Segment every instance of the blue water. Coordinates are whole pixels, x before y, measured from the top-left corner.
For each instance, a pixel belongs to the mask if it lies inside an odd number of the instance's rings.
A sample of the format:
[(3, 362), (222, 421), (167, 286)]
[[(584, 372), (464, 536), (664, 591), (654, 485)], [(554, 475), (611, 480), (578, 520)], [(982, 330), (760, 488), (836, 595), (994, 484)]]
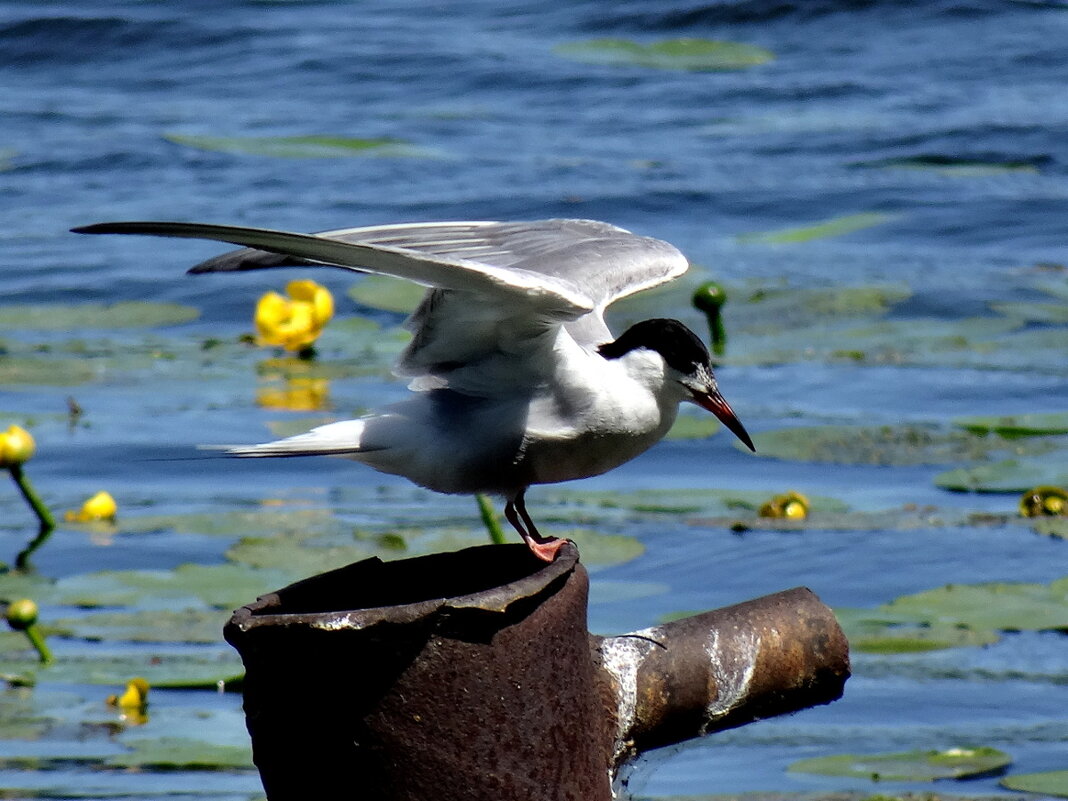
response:
[[(204, 243), (134, 238), (85, 238), (66, 233), (71, 226), (113, 219), (197, 220), (309, 230), (408, 220), (587, 217), (672, 241), (700, 266), (730, 286), (907, 285), (914, 295), (893, 314), (951, 321), (990, 314), (992, 301), (1059, 301), (1034, 289), (1041, 279), (1065, 284), (1063, 265), (1068, 257), (1068, 7), (1058, 2), (572, 2), (461, 2), (426, 7), (396, 2), (85, 2), (0, 2), (0, 304), (139, 300), (179, 302), (201, 310), (199, 321), (159, 332), (160, 340), (231, 338), (245, 331), (254, 299), (287, 275), (185, 278), (184, 268), (220, 250)], [(1024, 526), (734, 535), (695, 523), (678, 530), (663, 520), (633, 528), (647, 550), (637, 561), (596, 572), (595, 581), (667, 585), (667, 595), (595, 606), (590, 624), (603, 630), (650, 625), (661, 613), (726, 604), (803, 583), (834, 605), (867, 606), (948, 582), (1050, 580), (1068, 573), (1063, 542), (1037, 536)], [(0, 413), (63, 413), (65, 395), (75, 393), (92, 426), (67, 433), (57, 428), (33, 464), (35, 480), (56, 503), (69, 505), (100, 484), (125, 497), (124, 512), (253, 502), (298, 487), (319, 498), (336, 486), (403, 486), (356, 466), (324, 461), (249, 466), (218, 460), (187, 462), (198, 442), (257, 442), (274, 415), (235, 392), (217, 366), (195, 381), (159, 365), (136, 376), (102, 373), (86, 386), (0, 386)], [(951, 747), (965, 741), (999, 745), (1014, 754), (1019, 772), (1068, 767), (1063, 686), (1044, 679), (928, 680), (929, 663), (879, 678), (879, 663), (861, 660), (843, 702), (649, 756), (637, 768), (630, 788), (651, 798), (743, 791), (883, 790), (868, 784), (786, 774), (785, 764), (821, 753)], [(1068, 410), (1068, 354), (1056, 352), (1042, 364), (1021, 367), (852, 365), (817, 361), (720, 367), (720, 385), (752, 431), (823, 422), (943, 423), (958, 415)], [(775, 492), (791, 486), (875, 510), (917, 503), (964, 511), (1012, 512), (1015, 498), (947, 495), (930, 482), (944, 467), (841, 467), (752, 459), (719, 437), (709, 442), (666, 443), (617, 472), (585, 483), (591, 489), (714, 486)], [(581, 64), (553, 53), (558, 44), (607, 35), (643, 41), (691, 36), (747, 42), (775, 53), (771, 63), (738, 71), (704, 73)], [(190, 533), (121, 539), (122, 548), (102, 548), (81, 536), (57, 538), (36, 559), (40, 571), (53, 577), (106, 568), (159, 568), (220, 561), (227, 543)], [(399, 139), (414, 149), (411, 157), (285, 158), (195, 149), (167, 136), (264, 137), (324, 135)], [(844, 236), (791, 245), (749, 245), (737, 237), (871, 211), (893, 216), (885, 223)], [(401, 396), (402, 387), (373, 377), (336, 381), (330, 391), (336, 411), (351, 411)], [(1068, 661), (1063, 638), (1025, 634), (991, 649), (1011, 666), (1021, 640), (1063, 677)], [(167, 789), (224, 798), (256, 791), (255, 779), (207, 781), (178, 772)], [(883, 166), (902, 159), (941, 159), (988, 168), (953, 172)], [(323, 271), (344, 316), (360, 310), (343, 297), (348, 278)], [(959, 793), (994, 793), (990, 779), (950, 788)], [(4, 782), (40, 788), (40, 777), (7, 772)], [(4, 489), (2, 515), (22, 513)], [(142, 780), (144, 797), (163, 791), (156, 779)]]

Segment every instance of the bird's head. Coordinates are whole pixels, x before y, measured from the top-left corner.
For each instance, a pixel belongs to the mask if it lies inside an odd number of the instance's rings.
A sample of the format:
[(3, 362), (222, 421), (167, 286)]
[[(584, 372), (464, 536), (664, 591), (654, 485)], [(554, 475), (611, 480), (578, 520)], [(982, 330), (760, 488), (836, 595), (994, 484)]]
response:
[(659, 318), (646, 320), (633, 325), (614, 341), (600, 346), (597, 351), (606, 359), (618, 359), (636, 351), (656, 355), (658, 364), (662, 364), (662, 381), (667, 389), (678, 388), (679, 400), (692, 402), (710, 411), (751, 450), (755, 450), (751, 438), (730, 406), (720, 393), (712, 368), (709, 351), (699, 337), (677, 320)]

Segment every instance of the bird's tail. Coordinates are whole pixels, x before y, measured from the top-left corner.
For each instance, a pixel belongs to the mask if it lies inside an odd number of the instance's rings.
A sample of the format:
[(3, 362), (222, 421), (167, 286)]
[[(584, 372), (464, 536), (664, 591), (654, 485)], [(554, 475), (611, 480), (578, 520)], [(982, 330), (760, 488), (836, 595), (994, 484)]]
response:
[(213, 449), (223, 450), (227, 454), (239, 457), (280, 457), (322, 455), (352, 455), (377, 449), (361, 442), (365, 429), (365, 421), (361, 419), (336, 422), (317, 427), (305, 433), (270, 442), (245, 446), (221, 446)]

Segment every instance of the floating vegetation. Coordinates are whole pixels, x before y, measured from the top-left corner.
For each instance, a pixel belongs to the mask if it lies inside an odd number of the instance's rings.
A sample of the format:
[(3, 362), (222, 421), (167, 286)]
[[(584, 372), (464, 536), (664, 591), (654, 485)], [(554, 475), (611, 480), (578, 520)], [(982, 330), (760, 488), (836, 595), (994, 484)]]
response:
[(712, 415), (700, 415), (681, 412), (664, 439), (671, 440), (692, 440), (705, 439), (716, 433), (721, 426)]
[(1009, 302), (991, 303), (991, 308), (1000, 314), (1017, 319), (1024, 322), (1059, 325), (1068, 324), (1068, 303)]
[(1008, 789), (1023, 792), (1034, 793), (1042, 795), (1068, 798), (1068, 770), (1060, 770), (1036, 773), (1010, 775), (1001, 779), (999, 784)]
[(363, 277), (347, 290), (347, 295), (358, 303), (371, 308), (398, 313), (412, 313), (426, 292), (426, 287), (408, 281), (386, 276), (372, 274)]
[(934, 479), (935, 485), (943, 489), (960, 492), (995, 493), (1022, 493), (1036, 486), (1045, 485), (1068, 486), (1068, 454), (1063, 449), (1056, 458), (1007, 459), (991, 463), (953, 469), (939, 474)]
[(243, 769), (253, 769), (251, 747), (226, 745), (183, 738), (169, 737), (126, 740), (122, 743), (131, 749), (124, 753), (109, 756), (104, 761), (107, 766), (151, 770), (204, 770), (209, 771)]
[(230, 648), (170, 651), (158, 647), (150, 652), (96, 648), (90, 653), (58, 653), (55, 661), (47, 665), (38, 665), (31, 659), (7, 652), (0, 654), (0, 676), (30, 684), (43, 681), (72, 684), (123, 685), (131, 675), (142, 676), (155, 688), (198, 689), (211, 689), (237, 682), (244, 671), (238, 656)]
[(761, 432), (753, 436), (758, 456), (807, 462), (887, 466), (943, 464), (987, 457), (999, 444), (963, 432), (946, 430), (931, 426), (910, 425), (888, 426), (820, 426), (800, 427)]
[(1005, 769), (1013, 761), (1008, 754), (990, 747), (972, 747), (941, 750), (916, 751), (880, 754), (844, 754), (806, 759), (792, 763), (788, 768), (789, 772), (812, 773), (823, 775), (864, 778), (874, 781), (932, 781), (942, 779), (961, 779), (996, 773)]
[(997, 642), (1001, 635), (993, 629), (976, 629), (963, 627), (953, 622), (918, 622), (899, 619), (898, 615), (888, 613), (885, 606), (878, 609), (835, 609), (835, 614), (849, 642), (851, 651), (876, 654), (896, 654), (915, 653), (954, 648), (988, 645)]
[(206, 151), (279, 158), (337, 158), (374, 156), (385, 157), (409, 157), (426, 156), (425, 152), (402, 140), (389, 137), (367, 138), (321, 135), (251, 137), (229, 137), (167, 133), (162, 138), (175, 144)]
[(646, 68), (702, 72), (737, 70), (760, 65), (774, 60), (774, 53), (761, 47), (737, 42), (692, 38), (681, 38), (645, 43), (619, 38), (599, 38), (590, 40), (562, 43), (553, 48), (556, 54), (582, 63), (609, 66), (633, 66)]
[(90, 303), (65, 305), (47, 304), (8, 306), (0, 307), (0, 328), (21, 331), (67, 331), (81, 329), (155, 328), (189, 322), (199, 317), (199, 310), (179, 304), (141, 301), (127, 301), (110, 304)]
[(1059, 435), (1068, 434), (1068, 412), (1057, 412), (1055, 413), (1028, 413), (1016, 415), (999, 415), (963, 417), (953, 420), (953, 424), (977, 435), (995, 434), (1005, 438)]
[(746, 244), (767, 244), (772, 245), (804, 243), (814, 240), (842, 236), (861, 230), (890, 222), (896, 219), (899, 215), (874, 212), (866, 212), (832, 218), (806, 226), (783, 229), (775, 231), (739, 234), (736, 238), (740, 242)]
[(985, 177), (1017, 173), (1036, 174), (1040, 171), (1034, 160), (1018, 159), (1003, 160), (983, 158), (973, 158), (934, 154), (926, 154), (914, 156), (857, 162), (850, 166), (868, 168), (890, 168), (932, 171), (950, 177)]
[(860, 317), (881, 317), (895, 305), (911, 296), (911, 290), (905, 285), (887, 285), (814, 288), (764, 288), (746, 292), (734, 290), (735, 303), (725, 307), (727, 321), (732, 333), (741, 332), (763, 336), (777, 331), (787, 331), (793, 339), (794, 347), (812, 347), (807, 328), (826, 331), (829, 325), (837, 321)]
[(953, 584), (898, 598), (877, 608), (874, 618), (881, 614), (890, 615), (892, 620), (931, 624), (950, 624), (978, 630), (1015, 631), (1068, 630), (1068, 579), (1060, 579), (1049, 584), (996, 582), (969, 585)]

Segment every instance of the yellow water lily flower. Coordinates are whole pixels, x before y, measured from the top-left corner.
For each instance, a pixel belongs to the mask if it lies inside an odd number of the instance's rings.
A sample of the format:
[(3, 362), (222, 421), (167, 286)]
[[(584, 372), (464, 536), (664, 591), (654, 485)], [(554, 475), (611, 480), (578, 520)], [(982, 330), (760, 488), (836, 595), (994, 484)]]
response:
[(334, 300), (329, 290), (313, 281), (305, 279), (291, 281), (286, 285), (287, 298), (274, 291), (263, 294), (257, 305), (254, 318), (258, 343), (266, 345), (279, 346), (291, 351), (300, 351), (309, 348), (320, 335), (325, 324), (332, 318), (334, 311)]
[(65, 515), (65, 519), (69, 522), (113, 521), (117, 513), (117, 505), (113, 497), (107, 491), (100, 491), (87, 500), (78, 511), (68, 510)]
[(36, 447), (34, 439), (28, 431), (16, 425), (11, 425), (6, 432), (0, 432), (0, 468), (7, 468), (23, 464), (34, 455)]
[(120, 695), (109, 695), (105, 701), (110, 705), (125, 709), (143, 709), (147, 704), (147, 698), (150, 687), (149, 683), (144, 678), (136, 677), (127, 682), (125, 691)]
[(144, 678), (137, 677), (128, 681), (124, 692), (120, 695), (109, 695), (105, 700), (108, 705), (116, 707), (120, 711), (122, 720), (131, 725), (142, 725), (148, 722), (147, 708), (150, 685)]

